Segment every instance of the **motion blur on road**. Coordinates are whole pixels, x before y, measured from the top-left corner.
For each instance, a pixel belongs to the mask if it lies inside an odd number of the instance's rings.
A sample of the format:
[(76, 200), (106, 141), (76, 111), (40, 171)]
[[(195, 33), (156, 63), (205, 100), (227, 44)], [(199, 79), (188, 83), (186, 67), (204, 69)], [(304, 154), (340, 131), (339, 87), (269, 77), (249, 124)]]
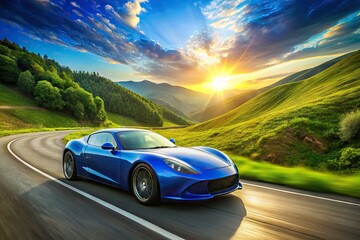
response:
[[(356, 199), (305, 192), (273, 185), (245, 181), (244, 189), (209, 201), (185, 203), (167, 202), (154, 207), (142, 206), (127, 192), (85, 180), (70, 182), (65, 180), (62, 173), (61, 156), (64, 145), (61, 140), (69, 131), (62, 131), (11, 136), (0, 138), (0, 177), (0, 239), (150, 239), (174, 238), (197, 239), (360, 239), (360, 201)], [(9, 146), (11, 151), (27, 163), (45, 173), (91, 195), (104, 201), (109, 205), (132, 214), (145, 221), (141, 224), (67, 188), (40, 174), (22, 163), (8, 151), (7, 146), (12, 140), (16, 140)], [(155, 224), (159, 229), (150, 229), (145, 223)], [(161, 235), (160, 230), (173, 234), (168, 236)]]

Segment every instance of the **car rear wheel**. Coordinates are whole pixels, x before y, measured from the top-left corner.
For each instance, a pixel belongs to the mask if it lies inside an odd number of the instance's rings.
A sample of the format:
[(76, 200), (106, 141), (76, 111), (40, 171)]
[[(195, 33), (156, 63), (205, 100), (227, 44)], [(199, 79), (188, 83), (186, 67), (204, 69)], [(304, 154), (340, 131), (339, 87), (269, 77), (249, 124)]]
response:
[(69, 151), (68, 151), (64, 154), (63, 161), (63, 172), (66, 179), (70, 180), (74, 180), (77, 178), (76, 165), (75, 160), (73, 154)]
[(147, 205), (155, 205), (159, 200), (159, 191), (157, 178), (155, 173), (151, 167), (146, 164), (141, 164), (137, 165), (133, 172), (131, 181), (132, 185), (131, 186), (133, 194), (140, 203)]

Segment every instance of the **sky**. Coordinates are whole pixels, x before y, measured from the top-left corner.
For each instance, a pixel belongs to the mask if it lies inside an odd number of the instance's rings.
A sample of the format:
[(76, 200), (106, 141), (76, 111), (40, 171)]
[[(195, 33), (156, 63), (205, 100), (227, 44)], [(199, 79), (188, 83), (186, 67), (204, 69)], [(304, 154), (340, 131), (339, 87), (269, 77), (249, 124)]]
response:
[(340, 55), (360, 49), (360, 1), (356, 0), (203, 0), (196, 1), (182, 0), (127, 0), (121, 1), (99, 0), (0, 0), (0, 38), (7, 38), (34, 52), (43, 54), (75, 70), (95, 71), (114, 81), (148, 80), (182, 86), (203, 92), (210, 93), (224, 89), (235, 89), (246, 90), (264, 87), (292, 73), (315, 66)]

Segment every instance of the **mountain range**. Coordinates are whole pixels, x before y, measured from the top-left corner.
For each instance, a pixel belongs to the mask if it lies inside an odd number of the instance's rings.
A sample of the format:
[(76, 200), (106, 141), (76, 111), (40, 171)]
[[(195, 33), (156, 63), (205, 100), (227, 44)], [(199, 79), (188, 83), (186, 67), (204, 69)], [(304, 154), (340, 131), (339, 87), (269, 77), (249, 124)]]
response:
[(138, 94), (164, 106), (179, 114), (180, 115), (188, 117), (192, 114), (196, 112), (200, 111), (208, 107), (223, 101), (240, 93), (242, 90), (233, 89), (225, 90), (220, 93), (217, 93), (212, 95), (203, 93), (179, 86), (171, 85), (167, 83), (156, 83), (146, 80), (138, 82), (134, 81), (120, 81), (116, 83)]
[(319, 73), (330, 67), (351, 54), (349, 53), (330, 60), (315, 67), (303, 70), (290, 75), (270, 85), (263, 88), (245, 91), (237, 89), (230, 89), (221, 91), (211, 95), (188, 89), (184, 87), (171, 85), (167, 83), (160, 83), (160, 84), (145, 80), (139, 82), (133, 81), (120, 81), (116, 83), (140, 95), (169, 109), (181, 116), (197, 122), (205, 121), (221, 115), (239, 106), (258, 95), (268, 90), (281, 85), (306, 79)]

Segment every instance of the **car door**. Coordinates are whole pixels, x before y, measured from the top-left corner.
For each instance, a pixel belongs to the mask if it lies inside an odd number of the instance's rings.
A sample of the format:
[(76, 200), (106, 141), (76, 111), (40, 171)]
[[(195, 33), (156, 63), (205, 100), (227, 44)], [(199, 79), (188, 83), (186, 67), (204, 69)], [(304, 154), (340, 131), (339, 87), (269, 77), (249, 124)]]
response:
[[(117, 144), (113, 136), (110, 132), (103, 132), (97, 133), (91, 135), (88, 140), (88, 145), (85, 150), (84, 155), (87, 163), (87, 167), (86, 171), (88, 171), (92, 179), (113, 185), (120, 185), (120, 175), (120, 151), (118, 151)], [(113, 144), (115, 148), (114, 150), (105, 150), (100, 147), (107, 142), (109, 142)]]

